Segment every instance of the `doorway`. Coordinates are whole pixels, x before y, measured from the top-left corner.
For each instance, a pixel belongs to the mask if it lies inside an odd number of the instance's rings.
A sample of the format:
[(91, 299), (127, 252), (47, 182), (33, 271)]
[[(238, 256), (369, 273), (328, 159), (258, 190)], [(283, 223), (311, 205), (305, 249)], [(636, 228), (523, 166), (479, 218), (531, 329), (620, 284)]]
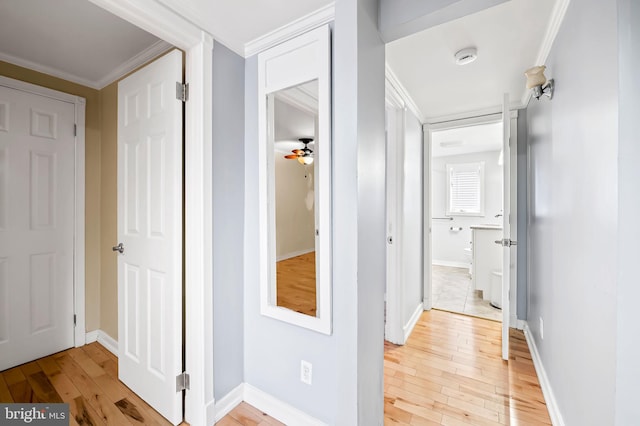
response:
[[(487, 248), (496, 245), (500, 250), (500, 255), (491, 250), (472, 249), (472, 273), (484, 280), (485, 284), (472, 289), (493, 292), (490, 284), (493, 277), (497, 294), (497, 281), (500, 277), (501, 285), (502, 352), (503, 359), (507, 360), (509, 356), (509, 328), (515, 327), (517, 322), (516, 312), (517, 286), (516, 241), (510, 239), (517, 234), (517, 111), (509, 111), (509, 97), (507, 93), (503, 97), (502, 114), (491, 114), (433, 124), (424, 124), (426, 143), (424, 163), (426, 168), (431, 167), (432, 136), (435, 132), (495, 123), (499, 123), (502, 137), (502, 212), (494, 218), (495, 222), (478, 224), (471, 239), (477, 238), (476, 246)], [(430, 172), (425, 172), (425, 223), (434, 223), (439, 220), (452, 222), (452, 205), (445, 206), (445, 215), (440, 217), (432, 214), (432, 176)], [(425, 236), (425, 267), (428, 279), (432, 276), (431, 272), (434, 249), (431, 229)], [(433, 305), (432, 279), (425, 280), (425, 309), (431, 309)], [(470, 168), (468, 165), (460, 168), (461, 175), (454, 178), (462, 177), (477, 169), (477, 165)], [(501, 278), (496, 272), (498, 263), (494, 257), (501, 255), (502, 274)], [(460, 145), (460, 142), (443, 141), (445, 146)], [(494, 223), (502, 223), (502, 229), (498, 232)], [(453, 176), (446, 176), (450, 181)], [(489, 275), (489, 283), (485, 280)]]
[(79, 331), (85, 323), (77, 324), (77, 313), (84, 317), (84, 283), (83, 268), (78, 266), (84, 262), (84, 216), (76, 213), (84, 211), (84, 99), (5, 77), (0, 77), (0, 232), (0, 355), (0, 371), (73, 346), (84, 343), (84, 333)]
[(432, 308), (494, 320), (501, 321), (502, 275), (502, 248), (493, 242), (502, 238), (503, 169), (504, 155), (502, 148), (502, 125), (500, 121), (483, 124), (432, 131), (430, 164), (431, 176), (431, 231), (432, 244), (431, 267), (431, 292)]
[[(98, 0), (91, 2), (179, 48), (185, 52), (185, 73), (189, 86), (190, 100), (185, 106), (185, 161), (188, 172), (185, 176), (185, 191), (186, 195), (185, 216), (187, 224), (184, 237), (187, 256), (185, 263), (185, 303), (189, 308), (185, 316), (186, 327), (190, 332), (186, 342), (186, 368), (191, 378), (191, 390), (185, 396), (185, 420), (193, 424), (212, 424), (214, 419), (213, 404), (213, 376), (204, 372), (212, 370), (213, 358), (212, 313), (212, 289), (204, 284), (211, 282), (212, 235), (211, 228), (212, 195), (211, 186), (212, 177), (211, 154), (212, 131), (210, 118), (212, 101), (211, 78), (213, 41), (209, 35), (158, 3), (152, 2), (141, 9), (131, 8), (128, 2), (117, 0)], [(108, 252), (116, 241), (101, 241), (98, 251), (105, 245)], [(78, 316), (78, 324), (84, 318)], [(81, 332), (84, 337), (84, 325)], [(75, 344), (81, 345), (84, 341)]]

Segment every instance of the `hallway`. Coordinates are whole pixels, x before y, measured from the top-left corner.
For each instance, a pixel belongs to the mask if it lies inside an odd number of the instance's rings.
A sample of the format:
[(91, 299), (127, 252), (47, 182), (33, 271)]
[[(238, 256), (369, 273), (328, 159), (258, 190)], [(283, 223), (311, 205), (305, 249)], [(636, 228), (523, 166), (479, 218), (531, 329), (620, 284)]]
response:
[[(522, 332), (511, 330), (511, 358), (508, 365), (500, 359), (500, 323), (488, 320), (434, 310), (423, 313), (406, 345), (401, 347), (385, 342), (384, 369), (385, 425), (399, 424), (404, 425), (540, 425), (551, 424), (526, 341)], [(73, 424), (85, 424), (89, 418), (92, 424), (169, 424), (165, 420), (117, 380), (117, 359), (96, 342), (81, 348), (72, 349), (0, 373), (0, 402), (70, 402)], [(275, 425), (282, 424), (243, 402), (217, 424), (224, 425)]]

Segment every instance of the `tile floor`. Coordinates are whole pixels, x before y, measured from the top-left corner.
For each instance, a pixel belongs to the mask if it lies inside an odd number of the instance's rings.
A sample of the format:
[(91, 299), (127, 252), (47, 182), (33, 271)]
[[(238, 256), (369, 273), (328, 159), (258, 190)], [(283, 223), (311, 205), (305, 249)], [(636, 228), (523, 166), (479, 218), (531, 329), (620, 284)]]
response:
[(432, 270), (433, 287), (432, 285), (433, 308), (475, 316), (492, 320), (501, 321), (502, 317), (502, 311), (491, 306), (489, 302), (482, 299), (482, 292), (473, 289), (471, 279), (467, 268), (450, 267), (433, 265)]

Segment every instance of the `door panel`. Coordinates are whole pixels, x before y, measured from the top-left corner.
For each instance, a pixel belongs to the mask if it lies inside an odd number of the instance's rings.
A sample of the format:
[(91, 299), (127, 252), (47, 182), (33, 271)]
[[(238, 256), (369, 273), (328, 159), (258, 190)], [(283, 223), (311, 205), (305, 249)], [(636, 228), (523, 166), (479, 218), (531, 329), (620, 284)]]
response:
[(74, 124), (75, 120), (75, 108), (74, 104), (0, 85), (0, 371), (71, 347), (74, 343), (73, 271), (75, 206), (74, 192), (75, 150)]
[[(511, 175), (510, 170), (510, 124), (509, 95), (505, 94), (503, 100), (502, 123), (503, 121), (503, 225), (503, 241), (509, 242), (511, 237), (510, 232), (510, 222), (511, 208), (510, 197), (511, 193), (510, 188), (510, 179)], [(503, 244), (502, 293), (502, 357), (505, 361), (509, 359), (509, 339), (510, 317), (510, 303), (509, 299), (510, 289), (510, 281), (511, 249), (510, 243)]]
[(176, 82), (182, 82), (182, 53), (175, 50), (118, 83), (118, 242), (123, 244), (124, 252), (118, 255), (119, 332), (119, 378), (159, 412), (176, 425), (182, 421), (182, 392), (176, 392), (176, 376), (182, 372), (182, 138), (182, 102), (176, 99)]

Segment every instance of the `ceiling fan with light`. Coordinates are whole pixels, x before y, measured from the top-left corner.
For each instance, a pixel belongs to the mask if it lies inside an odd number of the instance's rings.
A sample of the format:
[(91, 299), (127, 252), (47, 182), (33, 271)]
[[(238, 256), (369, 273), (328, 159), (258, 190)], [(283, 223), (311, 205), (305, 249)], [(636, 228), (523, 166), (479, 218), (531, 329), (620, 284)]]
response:
[(287, 159), (297, 159), (300, 164), (308, 165), (313, 163), (314, 160), (313, 155), (313, 151), (307, 146), (313, 142), (313, 138), (299, 138), (298, 140), (304, 144), (304, 147), (301, 149), (293, 149), (291, 152), (294, 154), (285, 155), (284, 158)]

